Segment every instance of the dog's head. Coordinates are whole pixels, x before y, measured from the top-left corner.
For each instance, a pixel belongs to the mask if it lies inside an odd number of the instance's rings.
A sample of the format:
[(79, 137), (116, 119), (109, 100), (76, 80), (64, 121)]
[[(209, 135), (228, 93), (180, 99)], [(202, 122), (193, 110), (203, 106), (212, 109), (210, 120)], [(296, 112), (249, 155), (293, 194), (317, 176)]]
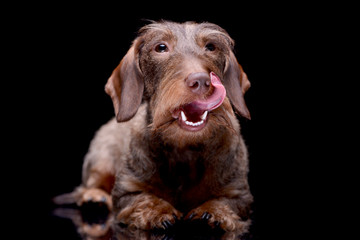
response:
[(130, 120), (136, 113), (142, 101), (149, 101), (152, 129), (166, 131), (174, 136), (199, 136), (222, 125), (231, 127), (231, 121), (228, 116), (234, 114), (231, 105), (238, 114), (250, 120), (250, 114), (245, 103), (244, 94), (250, 86), (248, 78), (238, 63), (232, 50), (234, 42), (224, 29), (214, 24), (186, 22), (182, 24), (164, 21), (165, 22), (155, 22), (145, 26), (139, 31), (139, 35), (134, 41), (131, 47), (116, 69), (114, 70), (105, 87), (106, 91), (111, 97), (113, 101), (117, 121), (121, 122)]

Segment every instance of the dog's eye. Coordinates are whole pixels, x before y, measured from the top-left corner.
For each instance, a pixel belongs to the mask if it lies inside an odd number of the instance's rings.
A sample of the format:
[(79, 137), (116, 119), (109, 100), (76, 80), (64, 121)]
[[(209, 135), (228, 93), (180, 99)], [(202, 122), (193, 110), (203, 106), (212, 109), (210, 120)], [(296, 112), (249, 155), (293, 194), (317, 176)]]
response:
[(205, 45), (205, 49), (208, 51), (214, 51), (216, 48), (214, 44), (210, 43), (209, 43)]
[(155, 47), (155, 51), (160, 53), (167, 52), (168, 52), (168, 48), (165, 44), (161, 43), (162, 44), (159, 44)]

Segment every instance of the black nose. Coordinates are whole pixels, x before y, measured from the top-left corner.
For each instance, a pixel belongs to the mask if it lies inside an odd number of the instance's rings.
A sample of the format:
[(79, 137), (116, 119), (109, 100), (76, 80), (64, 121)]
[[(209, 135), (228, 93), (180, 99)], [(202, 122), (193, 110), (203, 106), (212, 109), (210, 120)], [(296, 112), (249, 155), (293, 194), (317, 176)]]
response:
[(199, 72), (195, 73), (190, 73), (186, 79), (186, 85), (190, 88), (192, 92), (201, 95), (205, 94), (209, 91), (211, 84), (210, 76), (208, 73), (202, 72)]

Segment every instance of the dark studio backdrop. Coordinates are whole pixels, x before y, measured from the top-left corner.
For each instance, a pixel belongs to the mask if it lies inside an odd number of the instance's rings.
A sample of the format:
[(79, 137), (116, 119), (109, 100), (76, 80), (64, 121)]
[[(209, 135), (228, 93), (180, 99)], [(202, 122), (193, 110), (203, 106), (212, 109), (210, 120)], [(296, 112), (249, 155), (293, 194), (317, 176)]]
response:
[[(50, 199), (59, 194), (72, 191), (81, 181), (81, 172), (83, 158), (97, 129), (114, 115), (111, 99), (103, 92), (106, 81), (127, 51), (139, 28), (146, 24), (146, 19), (155, 20), (163, 19), (182, 22), (191, 20), (199, 22), (206, 21), (216, 23), (225, 29), (235, 41), (235, 55), (247, 74), (252, 85), (245, 97), (252, 118), (251, 122), (241, 118), (242, 133), (249, 150), (250, 168), (249, 178), (251, 190), (254, 196), (254, 226), (252, 230), (253, 239), (273, 239), (286, 237), (291, 239), (302, 234), (307, 234), (308, 228), (299, 227), (300, 219), (309, 217), (305, 207), (308, 201), (307, 197), (310, 193), (304, 189), (312, 172), (304, 173), (304, 164), (311, 164), (311, 158), (303, 158), (306, 149), (311, 148), (311, 144), (299, 145), (300, 139), (306, 138), (307, 120), (304, 114), (307, 100), (300, 97), (304, 89), (301, 70), (306, 66), (311, 69), (311, 57), (306, 56), (309, 49), (309, 36), (316, 32), (306, 20), (314, 13), (298, 6), (284, 7), (272, 5), (247, 6), (241, 3), (229, 6), (213, 5), (210, 1), (201, 7), (177, 3), (152, 3), (140, 10), (135, 7), (115, 6), (109, 5), (105, 7), (89, 6), (53, 6), (37, 11), (21, 21), (21, 39), (27, 39), (25, 44), (28, 51), (24, 54), (31, 69), (26, 88), (28, 104), (24, 111), (28, 119), (23, 123), (29, 132), (26, 137), (30, 143), (28, 151), (32, 161), (26, 161), (24, 168), (29, 177), (21, 183), (20, 188), (32, 188), (32, 194), (27, 199), (30, 218), (26, 221), (37, 238), (64, 239), (79, 239), (76, 230), (71, 221), (53, 217), (51, 213), (54, 207)], [(313, 93), (305, 92), (309, 97)]]

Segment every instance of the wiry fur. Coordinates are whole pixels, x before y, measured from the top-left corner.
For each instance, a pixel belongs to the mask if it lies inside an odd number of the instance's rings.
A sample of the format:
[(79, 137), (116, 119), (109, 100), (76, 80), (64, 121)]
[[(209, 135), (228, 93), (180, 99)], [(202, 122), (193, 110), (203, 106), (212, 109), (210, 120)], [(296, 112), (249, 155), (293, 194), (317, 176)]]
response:
[[(247, 180), (248, 166), (248, 159), (246, 147), (240, 133), (240, 127), (233, 110), (250, 119), (243, 97), (250, 84), (232, 52), (234, 42), (224, 30), (215, 24), (207, 23), (198, 24), (191, 22), (181, 24), (170, 22), (154, 22), (142, 28), (129, 51), (108, 81), (106, 91), (113, 99), (116, 117), (103, 126), (97, 133), (91, 144), (85, 159), (83, 169), (83, 183), (72, 193), (60, 196), (54, 199), (60, 203), (76, 201), (81, 205), (84, 201), (105, 201), (115, 214), (115, 220), (132, 227), (144, 229), (163, 228), (175, 223), (176, 219), (199, 219), (207, 214), (208, 223), (212, 226), (218, 225), (226, 231), (246, 231), (250, 223), (249, 216), (252, 199)], [(229, 94), (220, 107), (210, 112), (205, 128), (195, 132), (182, 129), (172, 114), (175, 110), (188, 103), (207, 96), (195, 96), (184, 83), (184, 79), (192, 72), (213, 72), (220, 78)], [(154, 48), (158, 43), (165, 43), (168, 47), (168, 52), (164, 54), (155, 53)], [(204, 50), (208, 42), (216, 45), (216, 50), (211, 52)]]

